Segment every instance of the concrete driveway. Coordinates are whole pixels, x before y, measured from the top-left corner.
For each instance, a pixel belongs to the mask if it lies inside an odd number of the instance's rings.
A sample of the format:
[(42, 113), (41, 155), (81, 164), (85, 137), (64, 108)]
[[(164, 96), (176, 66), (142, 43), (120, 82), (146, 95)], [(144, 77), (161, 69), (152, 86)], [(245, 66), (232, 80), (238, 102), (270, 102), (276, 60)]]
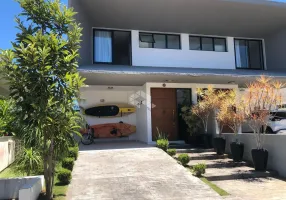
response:
[(85, 146), (81, 150), (73, 171), (73, 177), (68, 192), (67, 199), (80, 200), (189, 200), (193, 199), (198, 200), (220, 200), (220, 196), (197, 178), (192, 176), (190, 172), (179, 164), (175, 160), (159, 149), (139, 143), (131, 142), (124, 142), (122, 143), (96, 144), (89, 146)]

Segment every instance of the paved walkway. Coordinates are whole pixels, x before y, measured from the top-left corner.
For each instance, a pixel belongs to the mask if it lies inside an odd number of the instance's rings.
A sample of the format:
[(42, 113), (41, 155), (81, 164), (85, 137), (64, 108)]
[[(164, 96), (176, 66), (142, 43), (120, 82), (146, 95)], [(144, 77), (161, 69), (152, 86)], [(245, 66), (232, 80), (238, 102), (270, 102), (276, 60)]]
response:
[(217, 156), (214, 152), (204, 152), (200, 153), (190, 153), (191, 160), (188, 165), (192, 166), (198, 163), (205, 163), (207, 166), (205, 177), (212, 182), (232, 195), (225, 197), (225, 199), (230, 200), (282, 200), (286, 199), (286, 182), (282, 180), (275, 178), (275, 172), (258, 172), (254, 171), (253, 167), (249, 167), (247, 163), (243, 162), (239, 163), (235, 163), (225, 155), (221, 156)]
[(97, 144), (89, 146), (85, 146), (80, 152), (73, 171), (73, 176), (71, 184), (69, 188), (67, 199), (80, 200), (218, 200), (222, 199), (220, 196), (197, 178), (191, 175), (189, 171), (177, 163), (177, 161), (169, 156), (164, 152), (156, 148), (151, 147), (138, 143), (127, 142), (123, 143)]

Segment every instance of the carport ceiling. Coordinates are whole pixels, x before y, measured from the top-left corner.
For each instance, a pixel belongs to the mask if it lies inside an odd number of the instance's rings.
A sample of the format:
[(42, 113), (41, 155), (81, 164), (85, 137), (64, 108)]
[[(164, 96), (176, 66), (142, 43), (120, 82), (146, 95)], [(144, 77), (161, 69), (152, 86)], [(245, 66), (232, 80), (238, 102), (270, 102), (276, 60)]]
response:
[(286, 3), (277, 3), (265, 0), (114, 0), (110, 1), (106, 0), (71, 0), (71, 6), (76, 2), (85, 10), (93, 27), (102, 27), (128, 29), (156, 31), (169, 32), (206, 34), (211, 35), (237, 36), (242, 37), (262, 37), (286, 28)]
[[(227, 75), (228, 76), (220, 75), (210, 75), (206, 76), (200, 75), (196, 76), (190, 75), (182, 75), (150, 74), (113, 74), (109, 73), (105, 74), (99, 73), (83, 73), (82, 71), (81, 75), (86, 78), (85, 84), (90, 85), (99, 85), (122, 86), (141, 86), (148, 82), (167, 83), (165, 84), (172, 83), (188, 83), (221, 84), (235, 84), (240, 86), (238, 87), (245, 87), (248, 82), (254, 81), (256, 77), (250, 76), (240, 77), (235, 77)], [(286, 78), (280, 78), (275, 79), (285, 82)]]

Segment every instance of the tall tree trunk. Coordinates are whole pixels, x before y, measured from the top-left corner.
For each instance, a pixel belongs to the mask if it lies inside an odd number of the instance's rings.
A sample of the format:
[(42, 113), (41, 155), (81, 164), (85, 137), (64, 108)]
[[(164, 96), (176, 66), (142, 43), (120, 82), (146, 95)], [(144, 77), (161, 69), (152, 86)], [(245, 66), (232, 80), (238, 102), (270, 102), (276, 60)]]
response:
[(49, 149), (46, 155), (45, 154), (44, 165), (44, 172), (46, 188), (46, 199), (49, 200), (53, 199), (53, 192), (54, 174), (55, 165), (54, 162), (54, 139), (52, 138), (48, 148)]

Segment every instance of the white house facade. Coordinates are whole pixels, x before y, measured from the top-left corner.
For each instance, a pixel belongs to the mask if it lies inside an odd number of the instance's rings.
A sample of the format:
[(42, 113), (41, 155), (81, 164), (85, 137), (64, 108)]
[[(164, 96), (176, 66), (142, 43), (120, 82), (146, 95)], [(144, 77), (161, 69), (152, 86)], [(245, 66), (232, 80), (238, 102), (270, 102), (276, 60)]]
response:
[[(86, 86), (81, 89), (82, 100), (79, 105), (84, 109), (104, 105), (128, 104), (136, 108), (135, 113), (109, 118), (86, 115), (87, 124), (94, 125), (122, 122), (136, 127), (136, 132), (128, 137), (121, 139), (136, 140), (151, 144), (154, 143), (158, 128), (169, 135), (171, 142), (183, 142), (186, 128), (182, 123), (180, 107), (197, 102), (196, 88), (205, 88), (210, 84), (219, 89), (239, 89), (244, 87), (247, 82), (252, 81), (261, 75), (268, 75), (286, 82), (286, 25), (284, 21), (286, 17), (286, 4), (264, 0), (133, 0), (117, 0), (113, 1), (99, 0), (69, 0), (69, 6), (73, 7), (77, 13), (76, 20), (83, 26), (83, 34), (80, 52), (81, 57), (79, 70), (82, 76), (86, 78)], [(212, 117), (209, 127), (211, 133), (216, 134), (216, 124)]]

